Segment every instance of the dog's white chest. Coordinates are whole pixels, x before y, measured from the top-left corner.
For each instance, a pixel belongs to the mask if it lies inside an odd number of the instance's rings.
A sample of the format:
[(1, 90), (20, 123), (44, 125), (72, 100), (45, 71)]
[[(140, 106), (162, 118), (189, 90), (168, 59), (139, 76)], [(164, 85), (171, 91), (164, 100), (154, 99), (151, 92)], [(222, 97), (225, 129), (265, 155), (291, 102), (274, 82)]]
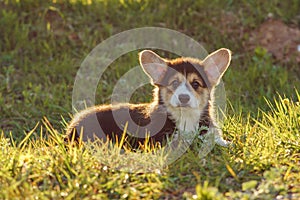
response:
[(184, 109), (180, 109), (175, 113), (177, 114), (173, 113), (173, 117), (175, 118), (176, 124), (177, 127), (180, 132), (192, 132), (196, 131), (199, 127), (199, 122), (200, 116), (201, 114), (199, 110), (190, 108), (182, 108)]

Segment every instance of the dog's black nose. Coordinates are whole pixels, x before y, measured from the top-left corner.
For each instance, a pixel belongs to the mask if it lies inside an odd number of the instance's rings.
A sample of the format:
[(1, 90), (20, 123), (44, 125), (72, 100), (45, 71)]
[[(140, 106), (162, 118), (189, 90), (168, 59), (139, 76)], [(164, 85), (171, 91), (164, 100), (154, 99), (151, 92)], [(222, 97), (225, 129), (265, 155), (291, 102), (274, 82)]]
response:
[(180, 94), (178, 97), (179, 101), (184, 104), (185, 104), (190, 100), (190, 96), (186, 94)]

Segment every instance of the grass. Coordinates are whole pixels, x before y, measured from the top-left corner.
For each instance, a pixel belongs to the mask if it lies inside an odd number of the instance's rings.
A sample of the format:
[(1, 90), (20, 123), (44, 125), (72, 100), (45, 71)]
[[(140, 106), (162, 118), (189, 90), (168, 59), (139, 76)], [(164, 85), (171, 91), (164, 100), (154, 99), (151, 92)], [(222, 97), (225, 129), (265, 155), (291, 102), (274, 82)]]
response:
[[(242, 1), (163, 1), (75, 1), (5, 1), (0, 1), (1, 9), (0, 14), (0, 66), (0, 152), (0, 199), (126, 199), (248, 199), (300, 198), (300, 148), (299, 143), (300, 117), (300, 77), (299, 64), (293, 61), (282, 63), (275, 60), (263, 49), (259, 47), (252, 51), (246, 50), (245, 45), (250, 31), (258, 27), (266, 18), (268, 13), (288, 24), (299, 24), (299, 1), (258, 1), (254, 2)], [(156, 26), (170, 28), (184, 33), (201, 42), (209, 52), (221, 47), (227, 47), (233, 51), (233, 61), (224, 78), (228, 101), (228, 107), (223, 128), (225, 137), (234, 143), (229, 149), (216, 146), (205, 158), (199, 158), (196, 150), (190, 150), (173, 163), (166, 166), (167, 159), (158, 151), (152, 154), (144, 152), (134, 153), (120, 151), (119, 147), (109, 143), (105, 143), (99, 146), (91, 143), (65, 149), (62, 140), (66, 121), (70, 120), (72, 88), (76, 73), (85, 56), (100, 42), (112, 35), (128, 29), (145, 26)], [(97, 103), (108, 103), (110, 95), (117, 80), (130, 68), (138, 65), (137, 51), (126, 54), (116, 60), (105, 73), (98, 86), (97, 95)], [(133, 95), (132, 102), (151, 101), (151, 88), (148, 84)], [(147, 173), (143, 173), (145, 165), (139, 166), (138, 163), (147, 163)], [(170, 52), (161, 52), (165, 56), (170, 56)], [(233, 19), (227, 19), (227, 15), (234, 15)]]
[(224, 129), (227, 136), (235, 143), (228, 150), (217, 146), (207, 157), (199, 158), (196, 150), (190, 150), (169, 166), (164, 165), (167, 161), (163, 154), (142, 152), (134, 153), (127, 151), (122, 153), (119, 147), (108, 142), (99, 146), (92, 143), (84, 144), (77, 147), (72, 146), (65, 148), (62, 135), (56, 131), (45, 118), (43, 124), (32, 130), (21, 142), (17, 144), (2, 135), (0, 139), (2, 151), (0, 158), (1, 168), (0, 178), (1, 184), (1, 198), (8, 199), (13, 197), (34, 199), (39, 198), (70, 199), (101, 199), (105, 198), (110, 199), (128, 198), (133, 199), (142, 198), (153, 199), (170, 197), (174, 198), (225, 199), (271, 199), (280, 196), (284, 198), (291, 196), (295, 198), (299, 197), (299, 187), (300, 175), (299, 157), (300, 97), (298, 94), (298, 101), (295, 103), (287, 99), (280, 98), (273, 103), (268, 102), (270, 108), (270, 112), (261, 112), (261, 117), (241, 119), (237, 115), (226, 119)]

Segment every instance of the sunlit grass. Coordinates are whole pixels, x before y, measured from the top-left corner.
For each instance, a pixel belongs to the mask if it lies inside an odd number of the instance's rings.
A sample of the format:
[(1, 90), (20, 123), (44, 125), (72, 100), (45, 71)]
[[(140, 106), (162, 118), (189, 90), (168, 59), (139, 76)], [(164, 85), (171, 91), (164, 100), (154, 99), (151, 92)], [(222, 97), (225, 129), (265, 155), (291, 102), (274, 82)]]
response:
[(147, 198), (151, 199), (169, 195), (175, 197), (177, 193), (182, 195), (186, 198), (194, 198), (221, 199), (231, 197), (257, 199), (274, 198), (279, 195), (286, 197), (289, 193), (296, 197), (299, 193), (300, 168), (298, 164), (300, 152), (299, 135), (300, 98), (297, 93), (298, 100), (294, 102), (286, 98), (278, 97), (272, 103), (266, 99), (266, 103), (271, 107), (269, 112), (261, 111), (261, 116), (243, 121), (237, 115), (226, 119), (224, 128), (225, 136), (232, 139), (233, 145), (227, 149), (216, 146), (212, 152), (200, 159), (198, 155), (197, 149), (190, 149), (177, 160), (167, 165), (166, 154), (161, 153), (160, 148), (149, 153), (149, 149), (144, 151), (134, 152), (121, 148), (121, 144), (100, 141), (85, 143), (78, 145), (64, 142), (64, 135), (55, 130), (46, 118), (41, 125), (37, 124), (33, 130), (27, 133), (22, 142), (16, 143), (13, 138), (6, 138), (3, 133), (0, 138), (1, 143), (0, 168), (0, 197), (6, 199), (17, 198), (62, 198), (66, 199), (77, 198)]

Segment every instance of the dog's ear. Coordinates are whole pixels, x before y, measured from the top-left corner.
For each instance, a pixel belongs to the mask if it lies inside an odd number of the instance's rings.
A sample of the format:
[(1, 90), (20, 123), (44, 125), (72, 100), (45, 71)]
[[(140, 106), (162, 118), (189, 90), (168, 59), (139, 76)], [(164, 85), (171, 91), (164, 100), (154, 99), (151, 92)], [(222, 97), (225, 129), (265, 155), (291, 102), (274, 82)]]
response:
[(160, 56), (149, 50), (145, 50), (139, 53), (139, 60), (142, 67), (144, 71), (151, 79), (153, 84), (157, 84), (161, 81), (165, 74), (167, 70), (167, 65), (163, 58), (160, 57)]
[(230, 63), (231, 59), (231, 51), (225, 48), (222, 48), (210, 54), (205, 58), (203, 62), (202, 62), (204, 66), (204, 70), (207, 76), (209, 83), (210, 81), (211, 86), (214, 86), (218, 84), (224, 73), (227, 69)]

